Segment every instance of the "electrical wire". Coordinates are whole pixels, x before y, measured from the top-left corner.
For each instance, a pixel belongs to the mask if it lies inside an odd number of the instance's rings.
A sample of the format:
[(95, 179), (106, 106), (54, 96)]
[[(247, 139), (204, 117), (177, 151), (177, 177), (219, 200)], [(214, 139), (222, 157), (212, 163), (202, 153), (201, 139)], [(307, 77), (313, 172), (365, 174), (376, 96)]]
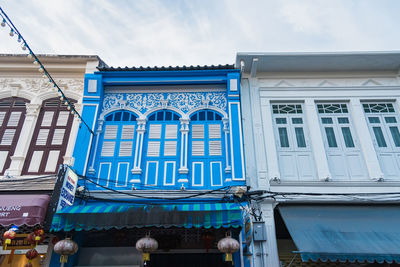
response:
[(22, 42), (22, 49), (24, 50), (28, 49), (29, 52), (28, 57), (32, 57), (34, 60), (34, 64), (38, 64), (40, 66), (39, 69), (40, 72), (43, 72), (44, 77), (48, 78), (49, 83), (53, 83), (54, 89), (55, 87), (60, 95), (61, 93), (60, 100), (65, 102), (71, 110), (71, 114), (76, 115), (84, 124), (92, 135), (94, 135), (93, 131), (75, 108), (71, 100), (69, 100), (65, 93), (61, 89), (53, 78), (39, 59), (30, 47), (25, 39), (13, 23), (4, 10), (0, 6), (0, 15), (2, 19), (2, 26), (5, 26), (5, 24), (11, 29), (10, 36), (14, 36), (14, 31), (18, 36), (18, 40)]

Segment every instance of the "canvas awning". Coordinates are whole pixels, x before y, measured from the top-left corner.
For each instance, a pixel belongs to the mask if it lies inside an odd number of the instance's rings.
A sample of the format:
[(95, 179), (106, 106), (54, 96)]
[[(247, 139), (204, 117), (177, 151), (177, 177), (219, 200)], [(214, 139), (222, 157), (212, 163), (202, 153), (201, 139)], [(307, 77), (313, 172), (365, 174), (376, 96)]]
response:
[(47, 209), (50, 199), (50, 195), (0, 195), (0, 225), (3, 227), (8, 227), (14, 225), (20, 226), (23, 225), (31, 226), (43, 224)]
[(331, 206), (317, 205), (299, 205), (297, 206), (279, 206), (279, 210), (292, 238), (298, 249), (303, 261), (337, 261), (344, 262), (348, 261), (353, 262), (376, 262), (381, 263), (386, 262), (390, 263), (395, 262), (400, 263), (400, 230), (399, 226), (400, 218), (400, 206), (373, 206), (337, 205)]
[(127, 228), (158, 227), (162, 227), (166, 228), (171, 227), (198, 228), (202, 227), (207, 228), (227, 228), (232, 227), (236, 228), (242, 226), (242, 212), (239, 204), (229, 203), (217, 203), (207, 204), (203, 203), (197, 204), (180, 204), (156, 205), (117, 203), (108, 203), (92, 202), (85, 205), (78, 205), (64, 208), (55, 214), (50, 231), (69, 231), (73, 230), (77, 231), (86, 230), (105, 230), (114, 228), (118, 229)]

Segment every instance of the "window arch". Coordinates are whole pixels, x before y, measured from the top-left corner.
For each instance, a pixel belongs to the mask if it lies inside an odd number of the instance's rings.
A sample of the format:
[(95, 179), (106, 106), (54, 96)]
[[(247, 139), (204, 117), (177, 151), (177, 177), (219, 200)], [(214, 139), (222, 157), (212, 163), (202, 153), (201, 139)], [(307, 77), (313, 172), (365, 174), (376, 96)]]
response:
[(191, 178), (192, 186), (223, 186), (223, 168), (226, 164), (224, 159), (225, 143), (224, 144), (225, 138), (223, 131), (222, 115), (212, 110), (201, 110), (191, 115), (190, 118), (189, 151), (189, 157), (191, 164)]
[(128, 179), (130, 175), (130, 170), (133, 166), (135, 143), (136, 137), (135, 133), (137, 125), (136, 119), (137, 121), (138, 116), (132, 112), (124, 110), (122, 111), (116, 111), (105, 116), (103, 128), (97, 150), (97, 175), (99, 184), (112, 187), (126, 187), (128, 184)]
[(11, 161), (10, 157), (14, 154), (15, 150), (21, 131), (23, 123), (25, 118), (26, 108), (26, 104), (28, 100), (20, 98), (8, 98), (0, 100), (0, 175), (4, 174), (5, 170), (9, 168)]
[[(35, 128), (24, 165), (22, 174), (49, 174), (56, 173), (58, 165), (62, 164), (68, 141), (73, 120), (73, 116), (64, 104), (59, 99), (50, 99), (43, 102)], [(73, 99), (72, 103), (77, 103)]]
[(180, 144), (181, 140), (179, 132), (180, 116), (173, 111), (167, 110), (161, 110), (153, 113), (148, 116), (147, 131), (144, 148), (144, 155), (145, 159), (142, 163), (142, 168), (144, 170), (144, 184), (147, 185), (170, 186), (176, 186), (177, 171), (179, 167)]

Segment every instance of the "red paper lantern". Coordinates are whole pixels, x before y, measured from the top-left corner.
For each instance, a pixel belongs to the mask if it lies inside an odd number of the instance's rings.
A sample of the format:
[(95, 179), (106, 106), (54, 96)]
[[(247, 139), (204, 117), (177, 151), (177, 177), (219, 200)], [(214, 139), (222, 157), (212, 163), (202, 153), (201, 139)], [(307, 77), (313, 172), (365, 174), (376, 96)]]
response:
[(31, 249), (27, 251), (25, 255), (28, 260), (31, 260), (37, 257), (38, 255), (38, 253), (36, 249)]
[(35, 231), (29, 234), (27, 238), (28, 242), (34, 245), (37, 245), (44, 241), (45, 236), (44, 235), (44, 231), (40, 229), (39, 230), (35, 230)]
[(7, 249), (7, 245), (11, 244), (11, 240), (15, 238), (16, 237), (16, 233), (12, 230), (9, 230), (5, 232), (3, 236), (5, 241), (5, 249)]

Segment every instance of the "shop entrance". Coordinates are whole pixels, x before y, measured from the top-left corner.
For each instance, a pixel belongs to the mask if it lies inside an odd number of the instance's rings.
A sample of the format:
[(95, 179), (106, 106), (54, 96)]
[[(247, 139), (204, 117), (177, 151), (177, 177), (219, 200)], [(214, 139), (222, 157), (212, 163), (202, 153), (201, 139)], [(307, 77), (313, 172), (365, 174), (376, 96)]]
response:
[(233, 266), (231, 262), (224, 262), (222, 253), (173, 253), (175, 254), (169, 253), (163, 254), (151, 254), (151, 260), (147, 266), (152, 267), (185, 267), (189, 266), (194, 267), (231, 267)]

